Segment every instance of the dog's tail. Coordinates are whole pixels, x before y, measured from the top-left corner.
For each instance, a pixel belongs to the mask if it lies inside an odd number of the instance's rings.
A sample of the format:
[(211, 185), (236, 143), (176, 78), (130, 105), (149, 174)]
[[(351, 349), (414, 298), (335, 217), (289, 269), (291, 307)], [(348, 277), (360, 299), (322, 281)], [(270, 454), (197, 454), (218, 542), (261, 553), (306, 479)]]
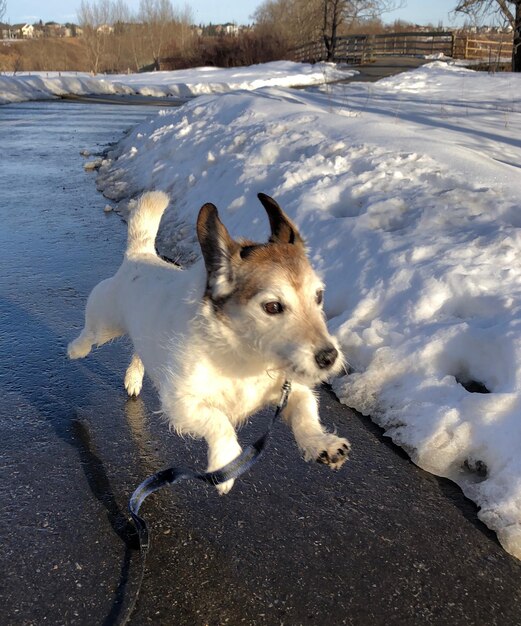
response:
[(155, 241), (162, 215), (169, 202), (169, 197), (165, 192), (158, 191), (144, 193), (140, 198), (135, 209), (131, 213), (128, 222), (128, 233), (127, 254), (139, 254), (148, 253), (155, 254)]

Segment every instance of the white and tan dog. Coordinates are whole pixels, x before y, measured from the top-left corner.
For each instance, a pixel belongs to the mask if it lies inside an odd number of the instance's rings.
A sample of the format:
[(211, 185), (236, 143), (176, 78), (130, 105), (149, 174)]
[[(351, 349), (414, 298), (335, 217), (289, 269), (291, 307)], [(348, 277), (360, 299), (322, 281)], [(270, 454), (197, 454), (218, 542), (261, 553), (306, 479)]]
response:
[[(296, 441), (306, 460), (316, 460), (336, 470), (345, 462), (350, 447), (347, 440), (325, 431), (319, 420), (317, 400), (310, 388), (338, 372), (342, 365), (336, 340), (327, 331), (322, 307), (323, 285), (309, 264), (303, 242), (296, 228), (273, 199), (263, 194), (258, 196), (267, 212), (271, 227), (270, 240), (264, 244), (233, 240), (220, 220), (214, 204), (206, 204), (201, 208), (197, 222), (197, 234), (204, 259), (184, 270), (159, 258), (155, 250), (155, 239), (162, 215), (170, 199), (163, 192), (150, 192), (142, 196), (128, 222), (128, 247), (122, 264), (114, 276), (97, 284), (88, 298), (84, 328), (78, 338), (69, 344), (68, 353), (71, 359), (85, 357), (95, 345), (100, 345), (125, 334), (131, 337), (135, 351), (125, 376), (125, 386), (129, 395), (139, 395), (145, 369), (158, 390), (163, 410), (172, 426), (178, 433), (206, 439), (208, 446), (208, 471), (214, 471), (232, 460), (242, 451), (234, 429), (263, 406), (277, 403), (283, 380), (291, 378), (293, 386), (283, 417), (291, 425)], [(234, 485), (232, 479), (216, 487), (224, 494)]]

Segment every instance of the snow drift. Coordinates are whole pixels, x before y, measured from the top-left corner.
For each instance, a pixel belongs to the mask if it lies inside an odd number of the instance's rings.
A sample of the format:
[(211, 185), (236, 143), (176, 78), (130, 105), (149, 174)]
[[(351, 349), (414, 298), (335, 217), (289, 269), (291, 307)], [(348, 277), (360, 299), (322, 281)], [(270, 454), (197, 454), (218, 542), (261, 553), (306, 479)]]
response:
[(228, 69), (205, 67), (187, 70), (152, 72), (136, 74), (101, 75), (73, 72), (36, 72), (16, 74), (12, 76), (0, 75), (0, 104), (32, 100), (48, 99), (68, 95), (136, 95), (162, 97), (170, 97), (174, 100), (183, 100), (200, 94), (223, 93), (238, 89), (253, 90), (268, 86), (280, 86), (284, 87), (317, 85), (346, 78), (359, 72), (352, 69), (339, 69), (332, 63), (319, 63), (314, 65), (284, 61), (278, 61), (253, 66)]

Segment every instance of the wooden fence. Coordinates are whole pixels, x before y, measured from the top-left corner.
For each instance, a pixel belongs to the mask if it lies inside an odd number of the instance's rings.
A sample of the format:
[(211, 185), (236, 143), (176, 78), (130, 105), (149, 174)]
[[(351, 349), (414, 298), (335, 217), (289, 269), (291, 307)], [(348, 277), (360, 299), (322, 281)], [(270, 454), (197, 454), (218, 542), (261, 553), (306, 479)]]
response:
[(462, 36), (457, 38), (455, 42), (455, 49), (454, 54), (456, 58), (460, 58), (478, 60), (482, 60), (489, 63), (497, 62), (502, 59), (510, 59), (512, 55), (513, 44), (511, 39), (507, 41), (503, 40), (490, 40), (471, 38)]
[[(353, 64), (358, 64), (366, 62), (381, 56), (411, 56), (443, 54), (447, 56), (453, 56), (454, 50), (454, 34), (450, 32), (437, 32), (416, 32), (388, 33), (373, 35), (361, 35), (341, 36), (336, 38), (334, 55), (332, 60), (336, 62), (345, 62)], [(302, 45), (292, 51), (293, 60), (311, 62), (327, 60), (327, 51), (323, 40)]]
[[(363, 34), (337, 37), (332, 61), (353, 64), (361, 64), (382, 56), (418, 56), (442, 54), (451, 57), (463, 59), (478, 60), (491, 64), (511, 58), (513, 45), (511, 40), (500, 39), (492, 40), (473, 38), (448, 32), (406, 32), (404, 33), (388, 33), (373, 35), (367, 35)], [(292, 51), (292, 60), (311, 63), (327, 60), (327, 50), (323, 41), (317, 41), (299, 46)]]

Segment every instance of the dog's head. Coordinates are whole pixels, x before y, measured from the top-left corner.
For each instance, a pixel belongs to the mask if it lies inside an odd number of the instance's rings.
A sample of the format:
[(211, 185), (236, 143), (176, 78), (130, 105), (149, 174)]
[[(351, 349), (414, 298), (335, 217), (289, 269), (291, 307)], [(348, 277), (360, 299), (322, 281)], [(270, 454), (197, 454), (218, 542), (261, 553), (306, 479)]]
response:
[(273, 199), (263, 193), (258, 195), (269, 217), (271, 232), (268, 242), (261, 244), (242, 240), (234, 241), (220, 220), (215, 206), (209, 202), (201, 208), (197, 223), (197, 234), (207, 270), (207, 284), (205, 297), (210, 301), (213, 311), (236, 341), (237, 348), (269, 369), (284, 371), (287, 377), (305, 384), (315, 384), (339, 372), (342, 363), (337, 342), (328, 332), (322, 307), (324, 287), (308, 261), (303, 240), (295, 226)]

